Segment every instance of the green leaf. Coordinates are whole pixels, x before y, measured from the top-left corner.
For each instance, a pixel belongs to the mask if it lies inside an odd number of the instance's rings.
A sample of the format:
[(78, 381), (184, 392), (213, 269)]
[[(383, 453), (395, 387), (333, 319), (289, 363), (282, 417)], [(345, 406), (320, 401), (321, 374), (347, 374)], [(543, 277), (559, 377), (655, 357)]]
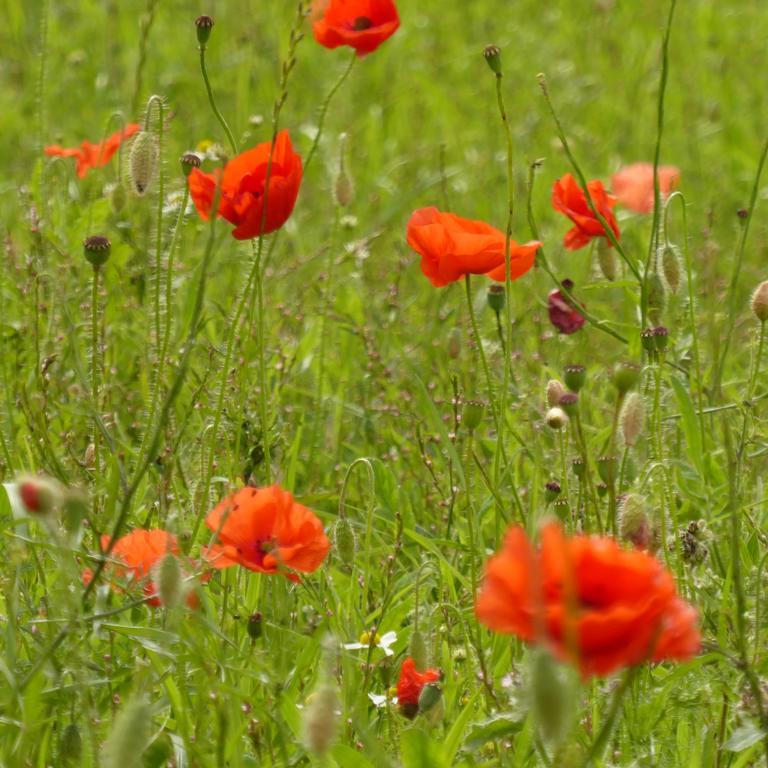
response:
[(480, 749), (483, 745), (490, 741), (494, 741), (512, 736), (521, 729), (523, 721), (510, 714), (499, 714), (479, 723), (473, 725), (466, 742), (466, 747), (472, 750)]
[(401, 758), (403, 768), (441, 768), (448, 765), (441, 745), (431, 739), (426, 732), (414, 728), (403, 733), (401, 740)]
[(740, 752), (752, 746), (765, 737), (766, 733), (751, 722), (749, 722), (737, 728), (723, 745), (722, 749), (734, 752)]

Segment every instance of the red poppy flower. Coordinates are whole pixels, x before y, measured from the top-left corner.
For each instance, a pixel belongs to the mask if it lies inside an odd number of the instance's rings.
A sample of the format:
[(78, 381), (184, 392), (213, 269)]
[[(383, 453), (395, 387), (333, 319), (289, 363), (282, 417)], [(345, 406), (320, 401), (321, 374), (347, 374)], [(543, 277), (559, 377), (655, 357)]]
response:
[(558, 523), (549, 523), (542, 528), (540, 548), (533, 548), (521, 526), (513, 526), (508, 531), (501, 551), (488, 561), (484, 582), (476, 603), (476, 612), (480, 621), (495, 631), (515, 635), (528, 642), (546, 646), (557, 658), (576, 664), (584, 677), (609, 675), (616, 670), (649, 661), (687, 660), (699, 651), (700, 641), (696, 610), (677, 596), (673, 577), (654, 556), (638, 550), (624, 550), (610, 537), (573, 536), (567, 539)]
[[(600, 236), (606, 237), (604, 228), (589, 206), (584, 192), (571, 174), (567, 173), (555, 182), (552, 192), (552, 204), (554, 209), (566, 215), (576, 225), (564, 236), (564, 246), (570, 250), (577, 250), (588, 244), (592, 238)], [(607, 193), (599, 179), (588, 182), (587, 187), (594, 206), (609, 226), (618, 240), (620, 233), (612, 210), (617, 201), (615, 197)]]
[(429, 668), (423, 672), (416, 671), (415, 662), (411, 657), (407, 657), (402, 664), (400, 676), (397, 685), (397, 691), (398, 705), (402, 714), (410, 719), (414, 718), (418, 712), (420, 695), (425, 685), (429, 683), (437, 682), (442, 678), (439, 670)]
[[(416, 210), (412, 215), (407, 226), (407, 242), (421, 257), (421, 270), (434, 286), (441, 287), (461, 279), (468, 274), (484, 274), (498, 281), (505, 281), (506, 264), (504, 255), (505, 237), (504, 233), (483, 222), (465, 219), (451, 213), (443, 212), (433, 207)], [(534, 241), (521, 245), (511, 240), (510, 245), (510, 271), (512, 280), (516, 280), (530, 270), (533, 265), (536, 252), (541, 246), (540, 242)]]
[(238, 564), (253, 571), (265, 573), (282, 573), (295, 582), (299, 578), (291, 571), (312, 572), (319, 567), (329, 551), (330, 543), (324, 532), (322, 523), (312, 511), (295, 501), (292, 495), (277, 485), (263, 488), (245, 487), (223, 500), (206, 518), (206, 525), (217, 534), (217, 542), (204, 553), (214, 568), (223, 568)]
[[(548, 294), (548, 311), (550, 320), (560, 333), (567, 334), (573, 334), (584, 326), (586, 319), (578, 310), (570, 299), (564, 295), (561, 290), (555, 289)], [(570, 292), (573, 287), (573, 282), (567, 279), (562, 281), (562, 285)]]
[[(157, 586), (151, 577), (154, 569), (166, 554), (179, 555), (179, 547), (175, 536), (161, 529), (137, 529), (117, 540), (110, 554), (111, 562), (108, 567), (113, 579), (126, 581), (129, 587), (137, 585), (142, 586), (149, 605), (156, 607), (162, 605)], [(195, 609), (198, 604), (197, 594), (191, 589), (187, 595), (187, 605)], [(83, 583), (87, 586), (92, 577), (92, 569), (84, 569), (82, 576)], [(101, 538), (102, 548), (105, 552), (109, 545), (110, 537), (106, 535)]]
[(78, 177), (84, 178), (90, 169), (106, 165), (118, 149), (121, 143), (140, 130), (140, 124), (132, 123), (97, 144), (84, 140), (79, 148), (66, 148), (56, 145), (52, 145), (44, 147), (44, 153), (49, 156), (73, 157), (77, 158), (76, 171)]
[(219, 168), (210, 175), (194, 168), (189, 176), (190, 192), (197, 211), (204, 220), (208, 220), (215, 197), (217, 180), (221, 179), (221, 187), (218, 214), (234, 225), (233, 236), (239, 240), (249, 239), (272, 232), (282, 227), (293, 211), (302, 179), (302, 162), (300, 156), (294, 153), (288, 132), (284, 130), (278, 133), (272, 157), (267, 198), (267, 211), (264, 217), (265, 184), (270, 160), (271, 142), (265, 142), (239, 155), (228, 162), (222, 173)]
[(315, 39), (324, 47), (331, 49), (346, 45), (354, 49), (360, 57), (372, 52), (396, 32), (400, 24), (397, 9), (393, 0), (316, 0), (313, 9), (313, 31)]
[[(638, 162), (620, 169), (612, 178), (612, 189), (619, 203), (632, 211), (642, 214), (652, 212), (654, 205), (654, 197), (653, 164), (646, 162)], [(673, 166), (659, 166), (658, 170), (659, 188), (662, 199), (666, 199), (678, 185), (680, 178), (680, 172), (678, 168)]]

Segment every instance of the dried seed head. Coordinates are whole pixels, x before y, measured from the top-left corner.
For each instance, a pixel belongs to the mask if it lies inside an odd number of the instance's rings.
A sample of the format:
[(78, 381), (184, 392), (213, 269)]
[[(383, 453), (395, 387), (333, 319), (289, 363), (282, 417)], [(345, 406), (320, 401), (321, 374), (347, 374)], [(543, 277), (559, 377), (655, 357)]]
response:
[(163, 606), (169, 609), (177, 608), (183, 602), (185, 589), (184, 578), (178, 558), (168, 551), (158, 562), (155, 567), (154, 579), (157, 586), (159, 597)]
[(561, 430), (568, 422), (568, 417), (565, 411), (557, 406), (548, 410), (545, 417), (546, 422), (549, 427), (554, 430)]
[(193, 169), (199, 168), (201, 165), (201, 159), (196, 153), (184, 153), (180, 159), (180, 163), (182, 171), (185, 177), (189, 176)]
[(558, 406), (560, 403), (560, 399), (566, 390), (562, 383), (558, 380), (552, 379), (547, 383), (546, 390), (546, 399), (548, 407), (552, 408)]
[(212, 29), (214, 25), (214, 21), (209, 15), (200, 15), (195, 21), (197, 37), (200, 46), (204, 47), (207, 43), (210, 37)]
[(495, 45), (489, 45), (484, 50), (483, 54), (486, 61), (491, 70), (499, 77), (502, 75), (501, 48)]
[(636, 494), (627, 494), (621, 499), (618, 512), (620, 537), (640, 549), (648, 549), (652, 543), (654, 537), (653, 530), (648, 517), (644, 500)]
[(106, 236), (96, 235), (85, 239), (83, 245), (84, 253), (85, 257), (94, 268), (98, 268), (104, 265), (109, 259), (111, 252), (111, 242)]
[(602, 273), (606, 279), (612, 282), (616, 280), (619, 274), (619, 261), (614, 249), (613, 249), (605, 238), (600, 238), (597, 249), (598, 264)]
[(662, 273), (667, 286), (674, 295), (679, 289), (682, 277), (682, 262), (679, 248), (672, 244), (667, 244), (662, 247), (659, 260), (661, 264)]
[(103, 748), (101, 765), (105, 768), (140, 768), (143, 764), (142, 755), (148, 744), (151, 734), (152, 711), (149, 703), (141, 696), (128, 702), (118, 713)]
[(488, 305), (494, 312), (499, 313), (504, 309), (506, 302), (506, 290), (504, 285), (496, 283), (493, 283), (488, 287), (487, 300)]
[(579, 392), (586, 382), (586, 368), (582, 365), (567, 365), (564, 370), (564, 380), (567, 387), (573, 392)]
[(136, 195), (143, 196), (149, 188), (158, 170), (159, 160), (159, 148), (156, 136), (151, 131), (143, 130), (136, 134), (132, 143), (128, 160), (128, 173), (132, 189)]
[(643, 398), (641, 394), (637, 392), (631, 392), (626, 398), (623, 404), (620, 415), (620, 423), (625, 445), (630, 446), (635, 446), (642, 431), (645, 421), (645, 406)]
[(768, 321), (768, 281), (764, 281), (756, 288), (752, 295), (750, 304), (752, 311), (761, 323)]

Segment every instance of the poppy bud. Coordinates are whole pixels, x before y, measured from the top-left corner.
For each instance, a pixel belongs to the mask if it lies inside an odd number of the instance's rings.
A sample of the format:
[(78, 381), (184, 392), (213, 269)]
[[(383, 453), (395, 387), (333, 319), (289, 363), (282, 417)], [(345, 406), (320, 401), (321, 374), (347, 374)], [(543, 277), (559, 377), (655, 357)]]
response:
[(102, 760), (100, 764), (104, 768), (139, 768), (143, 763), (141, 757), (151, 737), (152, 711), (150, 705), (144, 698), (140, 697), (130, 701), (118, 712), (111, 730), (102, 750)]
[(549, 427), (554, 430), (561, 430), (568, 422), (568, 417), (564, 410), (558, 407), (549, 408), (545, 417), (546, 422)]
[(82, 755), (82, 738), (78, 726), (72, 722), (64, 728), (59, 739), (59, 756), (64, 765), (73, 765), (78, 764)]
[(479, 426), (482, 421), (485, 409), (485, 402), (474, 400), (465, 401), (462, 413), (462, 423), (472, 432)]
[(567, 365), (564, 370), (564, 380), (567, 387), (573, 392), (579, 392), (585, 383), (586, 379), (586, 368), (582, 365)]
[(561, 487), (559, 483), (555, 481), (551, 481), (546, 483), (545, 488), (545, 498), (548, 504), (556, 499), (560, 495), (561, 491)]
[(620, 423), (624, 441), (627, 446), (635, 446), (642, 431), (645, 420), (645, 407), (642, 395), (636, 392), (631, 392), (627, 397), (623, 404), (620, 414)]
[(635, 494), (627, 494), (621, 500), (618, 512), (619, 534), (622, 539), (641, 549), (647, 549), (652, 539), (652, 529), (646, 511), (645, 503), (641, 497)]
[(182, 171), (185, 177), (189, 176), (193, 169), (200, 168), (201, 164), (201, 159), (196, 153), (184, 153), (180, 159), (180, 163)]
[(495, 45), (489, 45), (484, 50), (484, 57), (491, 70), (495, 73), (499, 78), (502, 74), (501, 49)]
[(213, 20), (210, 16), (204, 15), (200, 15), (195, 21), (197, 37), (200, 46), (204, 47), (210, 38), (212, 27), (215, 25)]
[(682, 275), (682, 268), (681, 264), (680, 249), (676, 246), (671, 244), (667, 244), (661, 249), (660, 259), (663, 276), (668, 288), (673, 294), (677, 292), (680, 286)]
[(112, 208), (115, 213), (120, 213), (125, 207), (127, 200), (126, 192), (124, 186), (119, 182), (112, 185), (109, 191), (109, 198)]
[(617, 473), (618, 463), (615, 456), (602, 456), (596, 459), (596, 462), (598, 474), (603, 481), (610, 486), (615, 482)]
[(764, 281), (757, 287), (752, 295), (750, 304), (752, 311), (761, 323), (768, 321), (768, 281)]
[(654, 322), (659, 322), (662, 313), (666, 306), (666, 292), (663, 281), (658, 273), (654, 271), (647, 280), (647, 304), (649, 317)]
[(597, 252), (599, 266), (602, 273), (605, 278), (612, 282), (617, 279), (619, 272), (619, 263), (615, 251), (605, 238), (601, 238), (598, 243)]
[[(613, 382), (617, 389), (620, 395), (624, 395), (630, 390), (634, 388), (639, 380), (641, 372), (640, 366), (627, 362), (622, 362), (615, 367), (613, 373)], [(645, 347), (645, 340), (643, 344)]]
[(553, 505), (553, 510), (560, 520), (564, 522), (568, 520), (570, 513), (570, 507), (566, 498), (558, 498)]
[(489, 307), (498, 314), (504, 309), (506, 301), (505, 285), (496, 283), (492, 283), (489, 287), (487, 295), (487, 302)]
[(416, 628), (411, 636), (409, 647), (409, 655), (414, 661), (416, 669), (427, 669), (428, 665), (428, 652), (426, 642), (422, 633)]
[(553, 408), (559, 405), (560, 399), (565, 392), (565, 388), (561, 382), (553, 379), (548, 382), (546, 388), (546, 399), (548, 407)]
[(455, 359), (459, 357), (461, 350), (461, 332), (455, 327), (450, 334), (448, 342), (448, 354), (451, 359)]
[(441, 703), (442, 699), (442, 691), (439, 683), (426, 683), (420, 692), (418, 701), (419, 713), (424, 714), (429, 712)]
[(83, 244), (84, 253), (85, 257), (94, 268), (98, 268), (104, 265), (108, 261), (111, 251), (111, 244), (109, 239), (104, 236), (95, 235), (86, 238)]
[(653, 338), (656, 351), (661, 352), (665, 351), (668, 345), (668, 329), (663, 326), (658, 326), (653, 329)]
[(534, 654), (531, 673), (532, 712), (542, 738), (547, 744), (556, 745), (563, 739), (570, 724), (570, 714), (573, 710), (568, 683), (562, 669), (546, 651), (538, 651)]
[(579, 396), (574, 392), (567, 392), (561, 396), (559, 406), (570, 416), (577, 415), (578, 409)]
[(580, 457), (575, 457), (572, 461), (572, 468), (574, 475), (580, 479), (584, 477), (586, 470), (586, 466), (584, 460)]
[(653, 329), (649, 328), (645, 328), (641, 333), (641, 341), (642, 345), (646, 352), (652, 353), (656, 351), (656, 346), (654, 338), (654, 334)]
[(335, 524), (333, 537), (336, 551), (340, 559), (345, 563), (353, 563), (356, 550), (356, 538), (350, 522), (346, 517), (340, 517)]
[(607, 494), (609, 490), (609, 486), (604, 482), (601, 482), (596, 485), (596, 490), (599, 498), (604, 498)]
[(18, 479), (18, 488), (22, 503), (26, 512), (34, 516), (45, 516), (50, 514), (61, 500), (63, 492), (53, 480), (32, 476), (25, 476)]
[(137, 196), (144, 196), (151, 184), (157, 171), (159, 163), (159, 149), (157, 140), (153, 133), (146, 130), (139, 131), (133, 140), (128, 160), (128, 173), (133, 191)]
[(255, 641), (261, 637), (263, 632), (263, 618), (261, 612), (255, 612), (249, 616), (247, 623), (247, 632), (251, 639)]
[(164, 608), (172, 609), (181, 604), (184, 596), (184, 579), (178, 559), (174, 554), (168, 552), (160, 559), (155, 567), (154, 579), (157, 585), (158, 594)]
[(338, 721), (337, 710), (340, 705), (336, 687), (329, 678), (320, 683), (319, 688), (308, 697), (304, 713), (304, 742), (309, 752), (318, 758), (324, 756), (330, 748), (336, 736)]

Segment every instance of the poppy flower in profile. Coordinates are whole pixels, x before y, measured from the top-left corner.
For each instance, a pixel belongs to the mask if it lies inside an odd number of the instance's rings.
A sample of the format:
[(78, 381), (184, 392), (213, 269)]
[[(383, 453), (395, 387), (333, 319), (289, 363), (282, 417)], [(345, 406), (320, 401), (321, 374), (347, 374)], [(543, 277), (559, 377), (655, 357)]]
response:
[(213, 568), (221, 569), (238, 564), (253, 571), (264, 573), (282, 573), (294, 582), (299, 580), (294, 571), (308, 573), (318, 569), (330, 549), (330, 543), (324, 532), (322, 523), (313, 511), (295, 501), (292, 495), (277, 485), (261, 488), (245, 487), (226, 498), (207, 515), (206, 524), (216, 535), (216, 543), (203, 553)]
[[(469, 274), (484, 274), (498, 281), (505, 281), (506, 263), (504, 255), (505, 233), (483, 222), (466, 219), (451, 213), (443, 212), (433, 207), (415, 210), (407, 224), (407, 241), (411, 248), (421, 255), (421, 270), (434, 286), (442, 287), (459, 280)], [(536, 251), (542, 246), (538, 240), (521, 245), (511, 240), (510, 245), (510, 271), (512, 280), (516, 280), (530, 270), (534, 263)]]
[[(646, 162), (636, 162), (621, 169), (612, 176), (612, 190), (620, 204), (636, 213), (643, 214), (651, 212), (654, 206), (654, 167), (652, 163)], [(658, 166), (659, 189), (662, 200), (666, 199), (679, 184), (680, 176), (680, 170), (674, 166)]]
[(494, 631), (514, 635), (532, 644), (545, 646), (556, 658), (576, 665), (584, 678), (609, 675), (619, 669), (651, 661), (688, 660), (698, 652), (701, 642), (696, 610), (677, 595), (673, 577), (663, 564), (647, 552), (622, 549), (613, 538), (581, 535), (566, 537), (559, 523), (548, 523), (541, 529), (541, 545), (534, 548), (521, 527), (515, 525), (508, 530), (502, 549), (488, 561), (483, 585), (476, 601), (476, 613), (479, 620)]
[(130, 123), (104, 140), (96, 144), (85, 139), (80, 146), (75, 148), (65, 148), (58, 145), (52, 145), (44, 147), (44, 153), (49, 156), (73, 157), (77, 159), (76, 166), (77, 177), (84, 178), (91, 169), (106, 165), (117, 151), (121, 143), (139, 131), (141, 125), (134, 123)]
[[(574, 304), (561, 290), (555, 289), (548, 294), (548, 312), (550, 320), (560, 333), (568, 335), (575, 333), (583, 327), (586, 320)], [(570, 279), (562, 280), (562, 286), (570, 293), (574, 283)]]
[[(162, 605), (157, 586), (153, 579), (155, 568), (167, 554), (179, 556), (179, 549), (176, 537), (162, 529), (137, 529), (115, 541), (110, 556), (108, 567), (111, 577), (118, 582), (124, 582), (128, 588), (138, 585), (143, 588), (144, 595), (148, 597), (147, 604), (157, 607)], [(192, 608), (196, 608), (198, 604), (197, 594), (190, 589), (187, 593), (187, 605)], [(92, 569), (85, 569), (81, 576), (85, 586), (92, 580)], [(106, 535), (101, 538), (102, 550), (107, 551), (111, 538)]]
[[(262, 143), (230, 160), (222, 172), (220, 168), (209, 174), (194, 167), (188, 178), (190, 193), (199, 215), (205, 220), (209, 219), (216, 194), (217, 181), (221, 181), (218, 214), (236, 227), (232, 233), (237, 240), (244, 240), (270, 233), (282, 227), (293, 211), (301, 183), (303, 170), (300, 156), (294, 152), (288, 132), (284, 130), (278, 133), (273, 153), (271, 142)], [(266, 217), (264, 213), (264, 201), (268, 168), (269, 174)], [(270, 169), (270, 155), (272, 151), (272, 160)]]
[(327, 48), (334, 49), (340, 46), (348, 46), (354, 49), (360, 57), (375, 51), (380, 45), (395, 33), (400, 24), (397, 9), (393, 0), (316, 0), (313, 7), (313, 34), (318, 43)]
[(417, 671), (414, 660), (408, 656), (402, 663), (400, 676), (397, 685), (397, 695), (398, 705), (402, 714), (412, 720), (418, 712), (419, 706), (419, 698), (425, 685), (441, 680), (441, 674), (439, 670), (430, 668), (422, 672)]
[[(574, 226), (564, 237), (564, 246), (570, 250), (577, 250), (588, 244), (593, 238), (602, 236), (607, 238), (603, 226), (589, 206), (584, 192), (570, 172), (566, 174), (554, 183), (552, 193), (552, 207), (570, 218)], [(594, 206), (608, 225), (617, 239), (621, 236), (612, 210), (617, 201), (614, 196), (606, 192), (601, 181), (593, 180), (588, 183), (587, 187)]]

